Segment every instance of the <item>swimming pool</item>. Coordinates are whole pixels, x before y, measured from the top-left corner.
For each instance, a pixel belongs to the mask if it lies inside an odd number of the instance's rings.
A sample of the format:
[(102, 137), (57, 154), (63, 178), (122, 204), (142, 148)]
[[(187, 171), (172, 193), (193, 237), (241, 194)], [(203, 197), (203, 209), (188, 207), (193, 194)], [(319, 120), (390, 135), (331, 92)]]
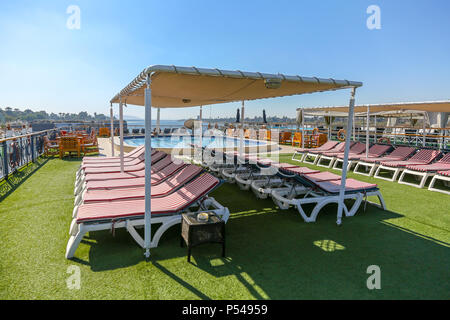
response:
[[(155, 148), (169, 149), (178, 148), (190, 148), (192, 144), (200, 145), (200, 137), (184, 136), (160, 136), (158, 137), (152, 137), (152, 147)], [(203, 147), (214, 148), (238, 148), (240, 145), (240, 138), (224, 137), (202, 137), (202, 143)], [(124, 137), (124, 144), (135, 147), (143, 145), (145, 142), (145, 137)], [(267, 142), (254, 140), (244, 139), (244, 147), (258, 147), (267, 146)]]

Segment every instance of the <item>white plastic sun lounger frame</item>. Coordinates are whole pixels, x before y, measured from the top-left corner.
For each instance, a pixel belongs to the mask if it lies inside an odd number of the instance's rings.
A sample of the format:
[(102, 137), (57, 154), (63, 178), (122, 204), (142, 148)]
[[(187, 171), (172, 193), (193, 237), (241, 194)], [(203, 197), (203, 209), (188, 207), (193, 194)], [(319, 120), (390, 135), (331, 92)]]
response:
[(437, 180), (442, 180), (445, 186), (450, 187), (450, 177), (444, 176), (445, 175), (436, 174), (432, 179), (428, 188), (428, 190), (443, 193), (449, 195), (450, 195), (450, 191), (448, 191), (440, 189), (434, 187)]
[[(316, 166), (321, 157), (321, 154), (317, 153), (307, 153), (303, 158), (302, 162), (312, 164)], [(308, 161), (309, 157), (310, 158), (314, 159), (312, 161)]]
[[(342, 167), (338, 167), (338, 165), (342, 163), (343, 165), (343, 159), (339, 158), (336, 158), (333, 165), (333, 169), (337, 170), (342, 171)], [(347, 171), (350, 171), (354, 164), (357, 163), (358, 160), (350, 160), (349, 158), (348, 162)]]
[[(381, 165), (379, 165), (376, 170), (374, 176), (374, 178), (377, 178), (392, 182), (396, 181), (398, 177), (406, 168), (404, 167), (393, 167)], [(385, 170), (391, 172), (393, 172), (393, 176), (391, 178), (380, 176), (380, 172), (381, 170)]]
[[(337, 157), (333, 156), (329, 156), (323, 155), (317, 160), (315, 165), (322, 167), (328, 168), (330, 169), (332, 168), (335, 161), (336, 161)], [(330, 161), (329, 164), (324, 164), (320, 163), (324, 160), (328, 160)]]
[[(284, 189), (274, 190), (272, 194), (272, 199), (279, 208), (286, 211), (290, 206), (294, 206), (298, 211), (306, 223), (315, 222), (318, 215), (324, 206), (333, 203), (339, 204), (339, 194), (331, 195), (322, 193), (318, 193), (308, 188), (304, 188), (304, 191), (292, 193), (292, 190)], [(343, 207), (345, 216), (348, 217), (354, 216), (358, 210), (364, 198), (370, 196), (377, 196), (381, 204), (379, 204), (370, 201), (366, 201), (385, 210), (386, 205), (379, 189), (362, 193), (358, 192), (352, 193), (347, 193), (343, 196), (345, 200), (351, 199), (355, 201), (349, 210), (345, 204), (345, 202)], [(316, 204), (310, 215), (308, 216), (301, 205), (312, 204)], [(290, 198), (294, 195), (295, 196), (304, 195), (305, 197), (300, 199)], [(306, 197), (311, 195), (313, 197)]]
[[(358, 174), (368, 176), (373, 176), (375, 172), (379, 165), (375, 162), (371, 163), (370, 162), (358, 161), (355, 167), (353, 172), (356, 174)], [(357, 170), (361, 167), (364, 167), (366, 172), (363, 172)], [(369, 168), (370, 168), (369, 173), (366, 173)]]
[[(401, 173), (398, 183), (407, 185), (412, 186), (418, 188), (423, 188), (425, 185), (428, 178), (436, 175), (436, 172), (423, 172), (406, 169)], [(420, 182), (417, 184), (404, 181), (405, 177), (407, 174), (412, 175)]]
[[(296, 150), (293, 154), (291, 159), (292, 161), (303, 162), (307, 156), (308, 154), (308, 152), (301, 152), (297, 150)], [(299, 155), (297, 154), (301, 155), (300, 159), (298, 159), (297, 160), (296, 155)]]
[[(144, 248), (144, 240), (135, 229), (144, 226), (145, 222), (144, 215), (142, 215), (142, 218), (131, 217), (115, 222), (112, 221), (102, 222), (77, 223), (75, 217), (72, 221), (70, 228), (70, 238), (67, 245), (65, 255), (67, 259), (73, 258), (76, 251), (85, 234), (89, 232), (104, 230), (109, 230), (121, 228), (125, 228), (140, 247)], [(199, 201), (184, 211), (177, 214), (157, 217), (152, 217), (151, 224), (161, 224), (152, 238), (151, 244), (151, 248), (157, 247), (161, 236), (171, 227), (181, 222), (182, 217), (181, 213), (193, 212), (189, 209), (197, 205), (199, 210), (213, 212), (220, 217), (226, 224), (230, 214), (228, 208), (224, 207), (213, 198), (209, 197), (202, 202)]]

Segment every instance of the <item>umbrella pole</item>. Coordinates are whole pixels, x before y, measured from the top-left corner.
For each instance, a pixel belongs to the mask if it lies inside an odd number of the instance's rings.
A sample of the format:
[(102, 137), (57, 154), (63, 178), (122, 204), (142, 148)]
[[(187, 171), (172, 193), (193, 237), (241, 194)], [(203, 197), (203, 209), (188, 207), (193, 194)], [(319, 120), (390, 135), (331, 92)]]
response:
[[(345, 149), (343, 164), (342, 171), (341, 184), (340, 188), (339, 197), (337, 217), (337, 225), (341, 225), (342, 221), (342, 215), (344, 207), (344, 200), (346, 184), (347, 169), (348, 163), (348, 157), (350, 146), (350, 134), (346, 134)], [(347, 126), (347, 133), (352, 128), (354, 111), (355, 99), (356, 87), (353, 87), (351, 91), (351, 96), (349, 106), (349, 112)]]
[(368, 158), (369, 142), (370, 135), (369, 135), (370, 117), (370, 107), (368, 106), (367, 108), (366, 123), (367, 124), (366, 129), (366, 148), (365, 157)]
[(241, 115), (241, 121), (240, 140), (240, 144), (239, 151), (241, 157), (243, 153), (244, 128), (244, 120), (245, 104), (244, 100), (242, 100)]
[(301, 122), (302, 128), (301, 136), (302, 140), (301, 142), (302, 144), (301, 148), (303, 149), (304, 147), (304, 137), (305, 133), (304, 122), (304, 116), (303, 111), (300, 112), (302, 112), (301, 116), (302, 116)]
[(160, 108), (157, 108), (157, 114), (156, 129), (156, 135), (159, 135), (160, 131)]
[(111, 102), (110, 109), (110, 130), (111, 148), (111, 154), (114, 158), (115, 149), (114, 151), (114, 121), (113, 110), (113, 106)]
[(423, 147), (427, 146), (426, 145), (426, 123), (425, 112), (423, 115)]
[(124, 144), (123, 133), (123, 105), (122, 100), (120, 97), (119, 110), (119, 118), (120, 138), (120, 163), (121, 173), (125, 172), (124, 171), (124, 149), (123, 142)]
[(150, 258), (151, 235), (151, 130), (152, 126), (151, 121), (151, 79), (149, 75), (147, 77), (147, 86), (145, 90), (145, 214), (144, 218), (145, 220), (144, 241), (145, 257)]

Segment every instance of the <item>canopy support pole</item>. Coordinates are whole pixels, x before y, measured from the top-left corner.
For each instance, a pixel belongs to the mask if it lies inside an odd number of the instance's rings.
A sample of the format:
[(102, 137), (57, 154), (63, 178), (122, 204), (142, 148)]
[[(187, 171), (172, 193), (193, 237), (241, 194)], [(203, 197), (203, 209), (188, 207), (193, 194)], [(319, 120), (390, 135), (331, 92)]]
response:
[(352, 128), (353, 134), (353, 141), (356, 141), (356, 134), (355, 121), (355, 117), (353, 113), (352, 122), (353, 124), (351, 128)]
[(145, 214), (144, 218), (145, 220), (144, 241), (145, 257), (148, 258), (150, 257), (151, 236), (151, 153), (152, 149), (151, 144), (151, 131), (152, 127), (151, 118), (151, 80), (150, 75), (147, 75), (147, 86), (145, 90)]
[(160, 131), (160, 108), (157, 108), (157, 114), (156, 129), (156, 135), (159, 135)]
[(304, 114), (302, 109), (301, 113), (302, 111), (301, 127), (302, 125), (301, 139), (302, 139), (301, 143), (302, 143), (301, 147), (303, 150), (304, 146), (304, 138), (305, 134), (304, 121)]
[[(199, 156), (199, 160), (201, 164), (203, 160), (203, 139), (203, 122), (202, 115), (203, 111), (202, 106), (200, 106), (199, 119), (200, 125), (198, 129), (200, 130), (199, 135), (199, 148), (198, 148), (200, 153)], [(194, 129), (195, 131), (195, 126)], [(195, 140), (195, 135), (194, 138)]]
[(332, 136), (332, 130), (333, 118), (332, 116), (328, 116), (330, 117), (330, 121), (328, 133), (328, 140), (331, 140)]
[[(337, 225), (341, 225), (342, 221), (342, 216), (344, 205), (344, 200), (346, 185), (347, 168), (348, 164), (348, 158), (350, 146), (350, 134), (347, 134), (345, 141), (345, 150), (343, 162), (341, 182), (339, 197), (337, 217)], [(347, 133), (352, 128), (353, 122), (355, 99), (356, 87), (351, 88), (351, 96), (349, 104), (349, 112), (347, 126)]]
[(241, 115), (241, 124), (240, 137), (240, 141), (239, 152), (241, 157), (243, 153), (244, 137), (244, 120), (245, 114), (244, 116), (245, 108), (245, 104), (244, 100), (242, 100)]
[(113, 110), (113, 106), (111, 102), (110, 109), (110, 130), (111, 148), (111, 154), (114, 158), (115, 151), (114, 146), (114, 121)]
[(365, 157), (368, 158), (369, 145), (370, 133), (370, 108), (368, 105), (367, 109), (366, 122), (366, 148)]
[(122, 98), (120, 98), (119, 107), (119, 118), (120, 138), (120, 165), (121, 173), (125, 172), (124, 171), (124, 149), (123, 142), (124, 144), (123, 133), (123, 107)]
[(427, 146), (426, 145), (426, 123), (425, 112), (423, 115), (423, 147)]
[(377, 141), (377, 117), (376, 115), (374, 116), (375, 128), (374, 139), (374, 143), (378, 142)]

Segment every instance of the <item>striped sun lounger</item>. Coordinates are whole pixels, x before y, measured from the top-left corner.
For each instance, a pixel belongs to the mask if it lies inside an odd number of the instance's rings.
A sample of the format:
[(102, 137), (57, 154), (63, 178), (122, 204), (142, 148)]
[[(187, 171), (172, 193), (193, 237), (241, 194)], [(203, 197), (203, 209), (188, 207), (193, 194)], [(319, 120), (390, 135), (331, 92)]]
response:
[[(450, 170), (450, 152), (443, 156), (438, 162), (426, 165), (408, 165), (401, 175), (398, 182), (402, 184), (405, 184), (420, 188), (423, 188), (428, 178), (434, 176), (439, 171)], [(419, 184), (412, 183), (405, 181), (405, 178), (409, 175), (419, 178)]]
[[(426, 149), (421, 149), (408, 160), (400, 161), (382, 161), (380, 165), (377, 169), (375, 173), (374, 177), (390, 181), (395, 181), (400, 173), (408, 166), (415, 165), (425, 165), (431, 163), (435, 159), (441, 154), (438, 150)], [(384, 177), (379, 174), (383, 171), (393, 172), (392, 177)]]
[(345, 142), (341, 142), (331, 149), (326, 151), (321, 150), (317, 149), (309, 151), (306, 155), (303, 160), (303, 162), (308, 163), (310, 163), (316, 165), (320, 158), (323, 153), (328, 152), (344, 152), (345, 148)]
[[(77, 193), (77, 195), (85, 191), (102, 189), (125, 188), (143, 186), (145, 185), (145, 171), (141, 171), (138, 177), (131, 177), (120, 179), (107, 180), (97, 181), (89, 181), (85, 184), (83, 189)], [(180, 170), (187, 165), (183, 163), (171, 163), (162, 170), (152, 174), (151, 181), (152, 186), (158, 185)]]
[[(76, 185), (74, 194), (77, 195), (86, 190), (107, 188), (112, 187), (120, 188), (121, 187), (132, 187), (139, 183), (137, 179), (145, 180), (145, 170), (139, 170), (141, 171), (118, 173), (96, 174), (86, 176), (86, 180), (82, 183)], [(187, 164), (169, 156), (164, 158), (152, 166), (151, 170), (152, 174), (151, 181), (152, 185), (159, 183), (185, 166)]]
[[(368, 176), (372, 176), (375, 172), (381, 162), (394, 161), (400, 161), (405, 160), (413, 154), (417, 149), (410, 147), (398, 147), (391, 153), (385, 156), (381, 157), (375, 157), (361, 158), (355, 167), (354, 172), (355, 173)], [(359, 171), (360, 168), (364, 169), (364, 171)]]
[[(73, 212), (75, 213), (80, 205), (87, 203), (112, 201), (145, 198), (145, 181), (141, 182), (146, 178), (138, 178), (136, 179), (129, 179), (125, 181), (137, 180), (134, 186), (130, 186), (119, 188), (92, 189), (86, 190), (75, 198), (74, 203), (75, 207)], [(159, 197), (164, 196), (178, 189), (200, 174), (203, 170), (201, 167), (193, 165), (188, 165), (157, 185), (152, 186), (151, 193), (151, 197)]]
[[(317, 163), (318, 166), (320, 166), (328, 168), (332, 168), (337, 158), (344, 155), (344, 151), (340, 152), (327, 152), (323, 153)], [(362, 154), (365, 150), (365, 144), (363, 144), (359, 142), (352, 142), (352, 143), (349, 150), (349, 154), (355, 155), (356, 154)], [(344, 144), (344, 148), (345, 150), (345, 146)]]
[[(371, 159), (380, 157), (391, 149), (392, 149), (392, 146), (388, 145), (384, 145), (376, 144), (372, 146), (371, 146), (368, 151), (368, 157), (366, 158), (365, 149), (365, 147), (363, 152), (358, 154), (354, 153), (349, 153), (348, 161), (348, 170), (350, 170), (353, 166), (355, 164), (362, 159)], [(343, 169), (339, 167), (338, 168), (339, 164), (343, 163), (344, 155), (339, 155), (335, 161), (333, 168), (337, 170), (341, 170)]]
[[(82, 165), (84, 164), (93, 163), (97, 163), (116, 162), (120, 162), (120, 156), (110, 157), (92, 157), (88, 156), (90, 157), (84, 157), (82, 161)], [(132, 150), (131, 152), (124, 154), (124, 161), (128, 161), (138, 157), (140, 155), (144, 152), (145, 152), (145, 146), (143, 145)]]
[[(292, 160), (300, 162), (303, 162), (304, 159), (309, 152), (321, 152), (328, 151), (334, 148), (338, 143), (337, 141), (327, 141), (326, 143), (321, 146), (317, 148), (304, 148), (296, 149), (292, 157)], [(300, 159), (296, 159), (296, 156), (300, 154), (301, 155)]]
[[(296, 208), (305, 222), (315, 222), (318, 215), (322, 208), (331, 203), (339, 203), (339, 194), (342, 181), (341, 176), (327, 172), (321, 172), (317, 173), (311, 173), (298, 176), (298, 180), (305, 188), (279, 189), (272, 190), (272, 199), (279, 208), (285, 210), (292, 206)], [(346, 200), (350, 199), (355, 201), (349, 209), (344, 203), (344, 210), (345, 216), (349, 217), (355, 215), (365, 197), (372, 196), (377, 196), (379, 200), (380, 204), (373, 204), (385, 209), (386, 207), (385, 202), (377, 185), (360, 181), (353, 179), (346, 179), (346, 186), (344, 198)], [(303, 205), (315, 205), (310, 215), (305, 213)]]
[[(145, 224), (144, 220), (145, 212), (145, 199), (140, 199), (136, 200), (122, 200), (118, 201), (83, 204), (77, 210), (76, 217), (72, 221), (70, 228), (70, 237), (66, 249), (66, 258), (72, 258), (78, 246), (87, 232), (92, 232), (102, 230), (114, 230), (120, 228), (126, 228), (135, 241), (142, 247), (144, 247), (144, 241), (136, 230), (136, 227), (141, 227)], [(222, 206), (212, 198), (206, 196), (220, 184), (220, 180), (209, 174), (203, 174), (178, 190), (164, 197), (156, 198), (151, 198), (151, 224), (162, 224), (156, 231), (152, 238), (151, 247), (157, 247), (159, 241), (163, 233), (172, 226), (181, 222), (181, 213), (196, 207), (200, 210), (212, 212), (220, 216), (224, 221), (228, 221), (229, 213), (228, 209)]]
[[(317, 173), (321, 171), (316, 170), (305, 167), (295, 166), (285, 163), (273, 163), (270, 167), (266, 169), (267, 173), (262, 178), (256, 179), (252, 182), (250, 186), (253, 193), (260, 199), (265, 199), (272, 195), (272, 191), (276, 189), (278, 190), (283, 189), (292, 189), (296, 183), (292, 179), (297, 176), (306, 174), (311, 173)], [(303, 186), (296, 185), (295, 188), (303, 190)], [(297, 192), (301, 192), (298, 189)]]
[[(101, 180), (110, 179), (103, 177), (113, 173), (119, 174), (130, 173), (140, 171), (145, 171), (145, 161), (141, 161), (139, 164), (130, 166), (124, 166), (124, 171), (125, 172), (121, 173), (121, 167), (117, 166), (100, 168), (87, 168), (76, 180), (76, 185), (77, 185), (86, 181), (93, 180)], [(158, 152), (152, 157), (151, 162), (152, 166), (161, 160), (167, 157), (171, 162), (171, 158), (166, 156), (168, 155), (163, 152)]]

